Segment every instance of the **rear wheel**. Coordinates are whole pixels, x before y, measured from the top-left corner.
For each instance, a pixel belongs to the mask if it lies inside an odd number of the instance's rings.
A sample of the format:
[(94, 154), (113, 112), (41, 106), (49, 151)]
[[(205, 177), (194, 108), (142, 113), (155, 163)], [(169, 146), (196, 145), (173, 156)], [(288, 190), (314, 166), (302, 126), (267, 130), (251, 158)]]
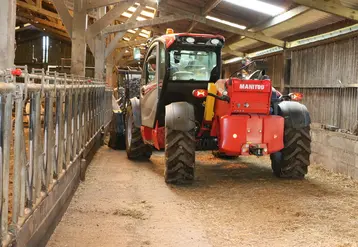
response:
[(144, 144), (143, 140), (142, 139), (140, 128), (136, 127), (134, 123), (134, 121), (132, 108), (130, 105), (127, 107), (126, 120), (126, 129), (125, 133), (126, 139), (126, 149), (127, 157), (130, 159), (136, 159), (143, 158), (148, 159), (151, 157), (152, 151), (151, 147), (148, 145)]
[(285, 128), (284, 135), (284, 148), (279, 152), (270, 155), (272, 168), (274, 173), (277, 177), (283, 178), (287, 178), (302, 179), (307, 174), (310, 161), (311, 145), (310, 126), (298, 129), (292, 128)]
[(195, 158), (195, 149), (196, 145), (195, 138), (195, 131), (193, 130), (185, 132), (186, 131), (173, 130), (167, 127), (166, 126), (165, 141), (166, 144), (165, 149), (165, 179), (166, 183), (177, 184), (189, 183), (194, 180)]

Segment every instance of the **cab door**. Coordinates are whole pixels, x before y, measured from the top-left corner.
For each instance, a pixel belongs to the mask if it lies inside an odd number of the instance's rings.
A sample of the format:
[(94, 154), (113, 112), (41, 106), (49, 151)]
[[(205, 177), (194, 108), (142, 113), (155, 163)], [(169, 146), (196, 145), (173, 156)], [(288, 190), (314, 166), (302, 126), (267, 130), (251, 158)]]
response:
[(142, 125), (147, 127), (154, 128), (157, 109), (158, 100), (159, 92), (159, 82), (160, 60), (159, 43), (157, 42), (150, 47), (144, 62), (143, 74), (141, 84), (140, 96), (141, 114)]

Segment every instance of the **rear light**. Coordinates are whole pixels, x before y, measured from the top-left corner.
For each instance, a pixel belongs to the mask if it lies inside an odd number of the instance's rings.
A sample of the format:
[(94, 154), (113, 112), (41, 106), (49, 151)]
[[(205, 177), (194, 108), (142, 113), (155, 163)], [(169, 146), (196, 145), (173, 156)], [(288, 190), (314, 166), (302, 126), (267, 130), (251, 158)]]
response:
[(193, 90), (192, 95), (197, 98), (206, 98), (208, 94), (207, 90), (201, 89), (195, 89), (197, 90)]
[(297, 92), (295, 93), (290, 93), (289, 96), (291, 99), (291, 100), (296, 101), (301, 101), (303, 98), (303, 94), (301, 93), (297, 93)]

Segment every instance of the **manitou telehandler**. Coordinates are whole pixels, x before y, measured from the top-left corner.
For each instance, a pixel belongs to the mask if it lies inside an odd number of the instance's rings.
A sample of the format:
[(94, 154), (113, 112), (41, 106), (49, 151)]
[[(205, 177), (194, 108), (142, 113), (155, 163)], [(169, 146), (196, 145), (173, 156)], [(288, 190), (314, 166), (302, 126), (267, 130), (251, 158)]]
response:
[(221, 58), (221, 51), (224, 45), (224, 37), (217, 35), (182, 33), (177, 34), (171, 33), (154, 39), (150, 44), (145, 58), (141, 82), (140, 95), (129, 100), (127, 104), (126, 117), (126, 151), (129, 159), (150, 158), (153, 148), (165, 150), (165, 182), (170, 183), (185, 183), (194, 180), (195, 158), (195, 150), (212, 150), (217, 156), (270, 155), (273, 171), (276, 176), (286, 178), (303, 178), (307, 172), (310, 155), (310, 117), (306, 107), (298, 102), (302, 95), (297, 93), (284, 95), (275, 90), (264, 70), (258, 70), (248, 76), (240, 70), (232, 77), (220, 80), (222, 63)]

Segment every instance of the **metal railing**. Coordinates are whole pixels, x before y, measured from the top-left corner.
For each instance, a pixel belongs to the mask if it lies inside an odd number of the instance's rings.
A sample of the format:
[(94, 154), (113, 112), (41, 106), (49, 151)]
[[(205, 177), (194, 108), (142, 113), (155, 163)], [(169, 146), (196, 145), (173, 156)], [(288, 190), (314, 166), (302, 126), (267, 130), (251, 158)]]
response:
[[(71, 165), (75, 161), (81, 158), (84, 151), (96, 136), (110, 123), (112, 114), (112, 90), (106, 86), (103, 82), (56, 73), (50, 74), (42, 70), (34, 70), (29, 74), (26, 67), (22, 67), (21, 70), (14, 70), (0, 71), (0, 78), (4, 78), (0, 83), (0, 167), (1, 171), (0, 175), (1, 211), (1, 236), (3, 245), (9, 242), (17, 233), (26, 220), (33, 212)], [(26, 127), (26, 118), (28, 122)]]

